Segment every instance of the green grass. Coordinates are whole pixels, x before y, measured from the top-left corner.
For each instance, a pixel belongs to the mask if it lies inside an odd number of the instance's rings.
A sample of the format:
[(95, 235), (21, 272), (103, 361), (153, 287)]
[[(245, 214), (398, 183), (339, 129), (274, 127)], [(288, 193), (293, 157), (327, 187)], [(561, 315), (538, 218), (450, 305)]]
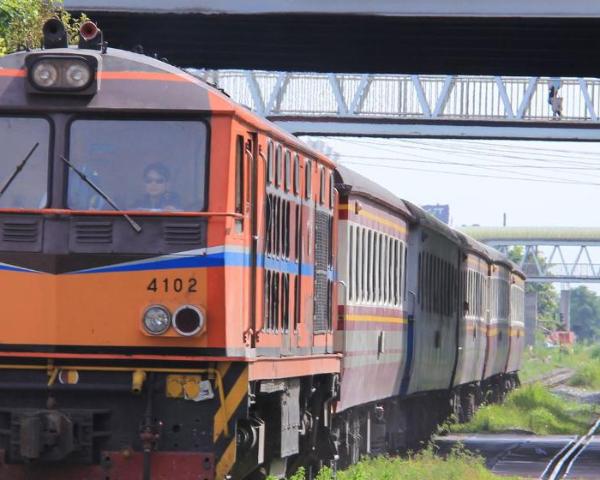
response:
[(521, 388), (509, 394), (505, 402), (500, 405), (496, 404), (484, 406), (478, 410), (471, 422), (464, 424), (455, 424), (450, 427), (451, 431), (459, 433), (476, 432), (500, 432), (514, 430), (521, 430), (530, 431), (536, 434), (582, 434), (586, 432), (597, 411), (598, 407), (567, 401), (549, 392), (546, 388), (539, 384), (533, 384)]
[[(440, 457), (435, 454), (432, 447), (406, 458), (397, 457), (393, 458), (381, 457), (366, 459), (344, 471), (338, 471), (337, 480), (478, 480), (498, 480), (502, 478), (493, 474), (486, 469), (482, 458), (460, 449), (455, 450), (445, 458)], [(331, 470), (325, 468), (316, 476), (317, 480), (334, 480)], [(304, 472), (300, 471), (288, 480), (305, 480)], [(504, 479), (518, 480), (518, 477), (501, 477)]]
[(595, 345), (591, 347), (590, 346), (589, 353), (591, 358), (596, 360), (600, 360), (600, 345)]
[(600, 359), (600, 348), (586, 346), (577, 344), (571, 348), (549, 348), (545, 346), (537, 346), (531, 349), (526, 348), (523, 354), (523, 360), (521, 369), (519, 373), (520, 379), (524, 382), (534, 379), (551, 372), (559, 368), (571, 368), (575, 369), (582, 365), (588, 363), (596, 354)]
[(569, 381), (569, 385), (575, 386), (581, 388), (595, 390), (600, 390), (600, 360), (593, 359), (577, 368), (574, 375)]

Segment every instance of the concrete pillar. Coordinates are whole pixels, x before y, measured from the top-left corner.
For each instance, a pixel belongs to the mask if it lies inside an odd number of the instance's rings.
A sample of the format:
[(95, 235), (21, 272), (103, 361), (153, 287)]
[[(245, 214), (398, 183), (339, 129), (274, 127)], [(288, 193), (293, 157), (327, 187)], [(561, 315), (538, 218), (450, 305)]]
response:
[(525, 292), (525, 346), (533, 346), (535, 343), (535, 334), (537, 326), (538, 308), (538, 296), (537, 292)]
[(560, 302), (560, 306), (561, 322), (563, 325), (565, 331), (571, 331), (570, 312), (570, 296), (571, 290), (561, 290)]

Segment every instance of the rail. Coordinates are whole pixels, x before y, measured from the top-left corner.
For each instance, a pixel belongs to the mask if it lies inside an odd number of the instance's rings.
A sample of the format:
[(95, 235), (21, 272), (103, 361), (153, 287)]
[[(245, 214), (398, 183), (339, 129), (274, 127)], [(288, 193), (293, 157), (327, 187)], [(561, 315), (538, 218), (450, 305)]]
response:
[(567, 368), (561, 368), (551, 372), (522, 382), (525, 385), (530, 385), (536, 383), (540, 383), (545, 386), (550, 388), (555, 387), (564, 383), (570, 379), (574, 374), (574, 370)]
[(590, 429), (587, 434), (569, 442), (550, 462), (540, 477), (540, 480), (558, 480), (564, 478), (569, 472), (581, 454), (592, 440), (594, 435), (600, 428), (600, 419), (598, 419)]

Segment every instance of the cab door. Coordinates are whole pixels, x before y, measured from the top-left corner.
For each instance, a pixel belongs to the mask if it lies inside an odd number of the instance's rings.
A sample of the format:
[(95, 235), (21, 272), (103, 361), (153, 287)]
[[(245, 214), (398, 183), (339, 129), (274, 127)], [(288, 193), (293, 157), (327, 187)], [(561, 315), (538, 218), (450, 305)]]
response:
[(259, 303), (258, 294), (259, 296), (258, 287), (260, 280), (258, 274), (258, 251), (259, 247), (258, 242), (259, 237), (258, 232), (258, 159), (258, 140), (256, 132), (249, 132), (244, 142), (245, 146), (246, 167), (248, 182), (248, 197), (249, 203), (248, 207), (250, 215), (250, 274), (251, 278), (250, 285), (250, 346), (255, 349), (256, 343), (257, 319), (260, 312), (257, 311)]

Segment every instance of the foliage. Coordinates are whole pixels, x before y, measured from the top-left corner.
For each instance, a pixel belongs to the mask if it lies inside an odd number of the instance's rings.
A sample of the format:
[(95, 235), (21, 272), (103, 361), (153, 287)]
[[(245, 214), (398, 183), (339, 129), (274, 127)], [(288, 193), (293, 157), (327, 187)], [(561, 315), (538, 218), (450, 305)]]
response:
[[(538, 311), (538, 321), (547, 328), (552, 329), (558, 327), (559, 311), (559, 294), (553, 284), (549, 283), (534, 283), (526, 282), (526, 293), (533, 292), (537, 293)], [(512, 248), (508, 252), (508, 257), (514, 262), (518, 264), (522, 262), (524, 254), (524, 250), (522, 246), (517, 246)], [(537, 260), (542, 267), (547, 261), (542, 254), (538, 253)], [(532, 258), (528, 258), (526, 263), (534, 261)]]
[[(474, 480), (495, 480), (500, 478), (490, 472), (485, 468), (483, 459), (468, 452), (463, 449), (454, 449), (445, 459), (435, 454), (434, 446), (430, 446), (423, 451), (405, 458), (397, 457), (393, 458), (381, 457), (366, 459), (344, 471), (337, 472), (337, 478), (330, 468), (325, 468), (317, 475), (316, 480), (360, 480), (461, 480), (465, 479)], [(289, 480), (305, 480), (304, 472), (292, 476)], [(516, 477), (507, 477), (510, 479), (517, 480)]]
[(571, 327), (579, 340), (596, 340), (600, 338), (600, 298), (596, 293), (584, 286), (580, 286), (571, 290), (571, 303), (570, 307)]
[(479, 409), (470, 423), (454, 425), (451, 429), (456, 432), (498, 432), (516, 430), (524, 430), (543, 435), (552, 434), (582, 434), (586, 432), (598, 407), (567, 401), (553, 394), (540, 384), (533, 384), (521, 388), (509, 394), (503, 405), (488, 405)]
[(568, 381), (570, 385), (582, 388), (600, 390), (600, 361), (596, 360), (593, 360), (578, 367), (572, 378)]
[(589, 354), (591, 358), (596, 360), (600, 360), (600, 345), (595, 345), (589, 349)]
[(535, 347), (526, 349), (523, 354), (523, 360), (519, 375), (522, 381), (527, 381), (534, 380), (559, 368), (568, 368), (575, 369), (584, 364), (590, 362), (592, 349), (588, 346), (581, 344), (576, 344), (573, 348), (560, 347), (548, 347), (541, 340)]
[(77, 42), (79, 27), (87, 18), (84, 14), (75, 20), (67, 11), (62, 8), (62, 1), (56, 0), (0, 0), (0, 56), (21, 49), (39, 48), (42, 43), (42, 25), (49, 19), (54, 17), (60, 19), (67, 29), (71, 43)]

